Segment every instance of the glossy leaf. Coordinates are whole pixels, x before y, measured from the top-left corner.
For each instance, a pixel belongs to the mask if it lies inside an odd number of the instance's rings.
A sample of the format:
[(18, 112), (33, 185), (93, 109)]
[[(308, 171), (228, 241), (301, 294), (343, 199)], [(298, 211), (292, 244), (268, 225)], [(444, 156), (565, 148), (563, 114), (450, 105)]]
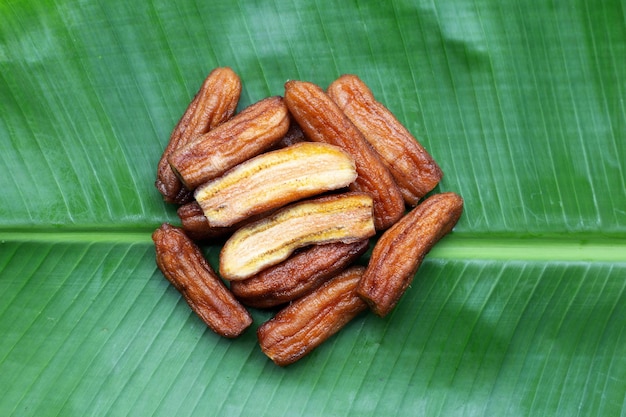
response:
[[(626, 5), (616, 0), (498, 2), (494, 0), (347, 2), (316, 1), (212, 2), (23, 0), (0, 2), (0, 279), (0, 414), (21, 416), (74, 415), (418, 415), (439, 416), (462, 415), (624, 415), (626, 408), (626, 244), (626, 102)], [(438, 160), (446, 175), (436, 191), (456, 191), (465, 198), (466, 210), (456, 229), (433, 250), (395, 311), (384, 319), (365, 313), (303, 360), (286, 368), (277, 368), (259, 350), (253, 330), (272, 314), (254, 309), (255, 326), (237, 340), (222, 340), (205, 327), (156, 268), (150, 234), (163, 221), (177, 222), (175, 207), (164, 203), (154, 187), (156, 165), (172, 129), (207, 73), (216, 66), (230, 66), (241, 76), (244, 87), (240, 109), (268, 95), (282, 94), (286, 79), (304, 79), (325, 86), (342, 73), (357, 73)], [(206, 246), (207, 256), (215, 263), (219, 246)]]

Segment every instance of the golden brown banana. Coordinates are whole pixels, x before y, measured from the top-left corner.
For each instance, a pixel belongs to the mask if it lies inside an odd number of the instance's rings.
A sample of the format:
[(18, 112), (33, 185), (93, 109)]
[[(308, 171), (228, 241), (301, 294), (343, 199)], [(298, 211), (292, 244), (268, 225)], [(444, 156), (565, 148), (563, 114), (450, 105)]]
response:
[(288, 258), (296, 249), (313, 244), (321, 244), (333, 242), (354, 242), (369, 238), (375, 234), (373, 219), (373, 200), (368, 194), (359, 192), (349, 192), (302, 201), (283, 208), (272, 215), (238, 229), (225, 243), (220, 254), (220, 272), (222, 277), (228, 280), (239, 280), (248, 278), (259, 272)]
[(356, 293), (356, 288), (365, 268), (361, 266), (354, 266), (336, 276), (308, 295), (294, 302), (278, 312), (276, 316), (259, 327), (257, 333), (261, 349), (273, 362), (280, 366), (286, 366), (295, 362), (305, 356), (338, 331), (359, 314), (367, 308), (366, 304)]
[(168, 160), (173, 170), (182, 181), (187, 189), (193, 190), (201, 184), (219, 176), (236, 165), (261, 153), (275, 144), (287, 133), (289, 126), (289, 120), (288, 111), (282, 97), (277, 96), (264, 99), (248, 107), (218, 127), (196, 138), (191, 142), (175, 151), (169, 156)]
[(352, 183), (357, 177), (354, 161), (350, 155), (337, 147), (322, 143), (302, 142), (280, 149), (262, 154), (238, 165), (221, 176), (204, 184), (196, 189), (194, 196), (204, 213), (210, 225), (214, 227), (224, 227), (232, 225), (247, 218), (285, 205), (289, 203), (329, 191), (345, 187)]
[(393, 309), (412, 281), (416, 272), (426, 255), (437, 242), (454, 227), (462, 213), (463, 207), (463, 201), (461, 197), (451, 192), (431, 195), (406, 215), (396, 224), (384, 232), (374, 247), (365, 273), (357, 290), (374, 312), (381, 317), (386, 315)]
[(232, 338), (241, 334), (252, 322), (252, 318), (246, 309), (235, 298), (229, 290), (215, 273), (196, 244), (191, 241), (181, 229), (170, 225), (166, 223), (153, 232), (152, 238), (155, 244), (157, 265), (164, 275), (183, 296), (192, 309), (213, 331), (225, 337)]
[(351, 243), (334, 243), (313, 245), (291, 256), (283, 262), (268, 268), (247, 279), (230, 282), (230, 288), (235, 297), (245, 305), (258, 308), (267, 308), (277, 306), (297, 299), (309, 293), (356, 261), (369, 248), (369, 239)]
[(352, 122), (361, 132), (382, 158), (401, 191), (407, 204), (415, 206), (420, 199), (437, 185), (442, 178), (443, 174), (439, 166), (429, 153), (386, 107), (376, 99), (371, 91), (363, 81), (355, 75), (348, 74), (340, 77), (328, 86), (328, 94)]
[(329, 143), (340, 147), (348, 152), (355, 160), (358, 177), (350, 189), (366, 192), (371, 195), (374, 201), (375, 224), (378, 230), (386, 229), (398, 220), (404, 214), (405, 206), (403, 198), (392, 176), (375, 151), (359, 131), (325, 92), (318, 86), (312, 83), (303, 81), (288, 81), (285, 85), (285, 101), (291, 113), (308, 139), (312, 141)]
[(239, 100), (242, 87), (240, 79), (232, 69), (227, 67), (221, 67), (215, 69), (207, 76), (200, 89), (191, 102), (171, 134), (169, 143), (163, 153), (157, 168), (157, 178), (155, 186), (163, 196), (165, 201), (171, 203), (183, 204), (193, 199), (190, 190), (186, 189), (170, 167), (168, 157), (177, 149), (182, 147), (198, 136), (203, 134), (228, 120), (234, 115)]

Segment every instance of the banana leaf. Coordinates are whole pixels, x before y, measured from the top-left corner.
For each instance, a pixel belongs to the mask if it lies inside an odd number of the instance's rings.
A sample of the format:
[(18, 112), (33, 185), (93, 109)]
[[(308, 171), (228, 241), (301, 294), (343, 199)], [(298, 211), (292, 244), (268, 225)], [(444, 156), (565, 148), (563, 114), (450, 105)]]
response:
[[(2, 0), (0, 8), (0, 416), (132, 415), (221, 416), (465, 415), (625, 416), (626, 408), (626, 3), (618, 0), (531, 1), (457, 0), (328, 1), (184, 1)], [(175, 206), (165, 203), (154, 186), (156, 166), (174, 126), (210, 69), (229, 65), (243, 78), (240, 109), (270, 95), (282, 95), (287, 79), (303, 79), (325, 87), (342, 73), (356, 73), (438, 161), (446, 175), (434, 192), (455, 191), (465, 199), (465, 212), (454, 230), (430, 252), (395, 310), (383, 319), (365, 312), (309, 355), (289, 367), (277, 367), (260, 351), (254, 330), (273, 313), (253, 309), (254, 326), (238, 339), (226, 340), (209, 331), (157, 268), (150, 233), (163, 222), (178, 223)], [(218, 244), (203, 247), (210, 262), (217, 262)]]

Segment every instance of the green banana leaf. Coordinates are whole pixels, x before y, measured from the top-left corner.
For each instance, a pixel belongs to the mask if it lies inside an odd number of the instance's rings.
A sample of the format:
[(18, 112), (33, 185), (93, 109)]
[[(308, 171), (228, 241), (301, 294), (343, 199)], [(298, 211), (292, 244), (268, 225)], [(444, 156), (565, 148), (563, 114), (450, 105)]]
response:
[[(623, 0), (519, 0), (268, 1), (1, 0), (0, 9), (0, 415), (5, 416), (265, 416), (411, 416), (591, 416), (625, 416), (626, 410), (626, 4)], [(281, 369), (260, 352), (254, 330), (273, 313), (253, 309), (254, 325), (240, 338), (226, 341), (207, 329), (157, 269), (150, 233), (163, 222), (179, 223), (174, 206), (164, 203), (154, 186), (156, 166), (173, 127), (211, 68), (229, 65), (243, 78), (241, 108), (270, 95), (283, 95), (285, 81), (298, 78), (326, 86), (342, 73), (357, 73), (433, 155), (446, 174), (435, 192), (455, 191), (465, 198), (465, 211), (456, 228), (431, 251), (395, 310), (384, 319), (365, 312), (301, 361)], [(220, 246), (207, 245), (206, 256), (215, 263)]]

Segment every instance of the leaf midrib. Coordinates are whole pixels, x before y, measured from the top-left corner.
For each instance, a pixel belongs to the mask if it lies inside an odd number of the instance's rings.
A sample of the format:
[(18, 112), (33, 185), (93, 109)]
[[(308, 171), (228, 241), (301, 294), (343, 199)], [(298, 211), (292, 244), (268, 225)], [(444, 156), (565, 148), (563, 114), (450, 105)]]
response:
[[(626, 262), (626, 239), (620, 235), (573, 234), (563, 235), (522, 236), (483, 234), (472, 234), (453, 232), (438, 243), (427, 256), (431, 259), (444, 259), (530, 261), (575, 262), (598, 262), (621, 263)], [(80, 244), (103, 243), (138, 244), (152, 244), (151, 235), (154, 228), (135, 228), (131, 230), (114, 229), (110, 230), (77, 229), (63, 230), (8, 230), (0, 231), (0, 244), (7, 242), (53, 243), (73, 243)]]

